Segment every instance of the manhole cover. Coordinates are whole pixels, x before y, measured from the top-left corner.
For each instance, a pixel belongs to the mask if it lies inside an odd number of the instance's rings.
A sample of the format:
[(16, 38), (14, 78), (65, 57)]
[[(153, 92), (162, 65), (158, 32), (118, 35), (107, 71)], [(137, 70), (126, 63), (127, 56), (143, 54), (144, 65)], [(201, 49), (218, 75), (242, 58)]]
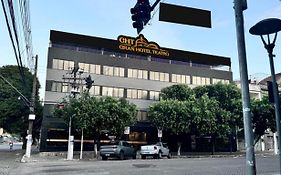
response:
[(143, 168), (156, 167), (156, 165), (150, 164), (133, 164), (134, 167), (139, 168)]

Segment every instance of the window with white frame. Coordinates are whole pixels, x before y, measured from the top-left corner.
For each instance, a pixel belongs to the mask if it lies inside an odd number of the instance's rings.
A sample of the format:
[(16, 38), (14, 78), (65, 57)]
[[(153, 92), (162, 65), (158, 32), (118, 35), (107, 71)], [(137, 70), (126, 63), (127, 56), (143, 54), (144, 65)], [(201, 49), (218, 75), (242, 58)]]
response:
[(131, 78), (146, 79), (148, 79), (148, 71), (144, 70), (132, 69), (128, 69), (128, 77)]
[(190, 83), (190, 76), (188, 75), (172, 74), (172, 80), (170, 80), (174, 83), (191, 84)]
[(72, 70), (74, 67), (74, 61), (71, 61), (59, 59), (53, 59), (52, 69), (53, 67), (53, 69), (66, 70)]
[(88, 73), (99, 74), (101, 73), (100, 69), (100, 65), (92, 64), (90, 64), (90, 72)]
[(89, 91), (90, 94), (95, 96), (99, 96), (100, 94), (100, 86), (92, 86)]
[(124, 88), (108, 87), (102, 87), (102, 96), (106, 96), (119, 97), (124, 97)]
[(169, 82), (169, 74), (167, 73), (160, 72), (150, 71), (150, 80), (154, 80), (161, 81)]
[(158, 91), (150, 91), (149, 94), (149, 99), (152, 100), (158, 101), (160, 99), (159, 96), (160, 92)]
[(90, 72), (90, 65), (86, 63), (78, 63), (79, 69), (81, 69), (83, 72), (88, 73)]
[(67, 93), (65, 92), (69, 92), (69, 88), (70, 90), (69, 85), (68, 83), (62, 83), (62, 92)]
[(147, 90), (133, 89), (127, 89), (127, 98), (138, 99), (147, 99), (148, 93), (148, 91)]
[(192, 79), (192, 83), (196, 85), (209, 85), (210, 83), (210, 78), (197, 76), (193, 76)]
[(107, 66), (103, 66), (103, 73), (104, 75), (115, 76), (124, 77), (124, 68), (118, 67)]

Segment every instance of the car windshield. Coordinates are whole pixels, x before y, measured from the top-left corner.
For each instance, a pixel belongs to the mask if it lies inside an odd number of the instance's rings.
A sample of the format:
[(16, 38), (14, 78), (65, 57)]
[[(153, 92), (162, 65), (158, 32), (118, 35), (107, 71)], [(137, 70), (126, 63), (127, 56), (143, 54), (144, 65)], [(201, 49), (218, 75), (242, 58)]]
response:
[(119, 145), (119, 141), (111, 141), (106, 145)]
[(154, 145), (159, 146), (161, 146), (161, 144), (162, 143), (158, 142)]

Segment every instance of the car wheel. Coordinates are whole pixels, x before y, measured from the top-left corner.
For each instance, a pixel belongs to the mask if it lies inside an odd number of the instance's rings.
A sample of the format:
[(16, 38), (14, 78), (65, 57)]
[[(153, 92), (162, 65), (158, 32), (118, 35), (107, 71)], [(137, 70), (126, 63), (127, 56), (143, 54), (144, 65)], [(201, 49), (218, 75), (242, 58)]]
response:
[(102, 160), (107, 160), (107, 157), (106, 156), (102, 156)]
[(162, 152), (160, 151), (159, 150), (158, 157), (156, 158), (161, 159), (162, 157)]
[(170, 159), (171, 159), (171, 153), (169, 151), (167, 158)]
[(122, 150), (119, 155), (119, 159), (122, 160), (124, 160), (124, 152)]
[(132, 157), (134, 159), (136, 159), (136, 153), (134, 153)]
[(145, 155), (141, 155), (141, 159), (146, 159), (146, 156)]

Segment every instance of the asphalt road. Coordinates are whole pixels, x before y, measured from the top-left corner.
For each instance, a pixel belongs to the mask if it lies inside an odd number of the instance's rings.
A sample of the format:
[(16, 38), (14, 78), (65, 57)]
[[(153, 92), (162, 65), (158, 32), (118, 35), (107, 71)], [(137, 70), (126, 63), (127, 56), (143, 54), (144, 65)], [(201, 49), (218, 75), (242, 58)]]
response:
[[(92, 175), (241, 175), (245, 174), (245, 157), (232, 157), (210, 158), (207, 157), (203, 158), (192, 158), (170, 159), (164, 158), (160, 160), (149, 159), (145, 160), (138, 159), (136, 160), (126, 160), (122, 161), (118, 160), (110, 160), (106, 161), (98, 160), (78, 160), (68, 161), (62, 158), (54, 157), (41, 157), (38, 155), (33, 155), (31, 161), (27, 163), (20, 163), (19, 161), (21, 157), (20, 151), (8, 151), (4, 152), (0, 151), (0, 175), (43, 175), (47, 174), (54, 175), (70, 175), (74, 174), (85, 175), (91, 174)], [(276, 175), (279, 170), (278, 162), (279, 161), (277, 156), (270, 155), (266, 156), (256, 156), (257, 174), (264, 175)]]
[[(38, 154), (32, 154), (32, 157), (28, 163), (20, 163), (20, 161), (24, 152), (20, 148), (21, 145), (14, 145), (14, 147), (11, 151), (7, 143), (6, 145), (0, 145), (0, 175), (43, 175), (47, 174), (54, 175), (63, 175), (67, 174), (70, 175), (74, 174), (85, 175), (89, 174), (96, 175), (242, 175), (246, 174), (245, 171), (246, 161), (244, 156), (212, 158), (208, 157), (200, 158), (181, 158), (169, 159), (165, 158), (158, 160), (152, 159), (140, 160), (142, 159), (131, 160), (131, 159), (122, 161), (118, 160), (110, 160), (106, 161), (98, 160), (78, 160), (68, 161), (61, 157), (43, 157)], [(258, 155), (256, 159), (257, 174), (262, 175), (277, 175), (279, 171), (279, 161), (278, 156), (272, 155)]]
[(13, 149), (10, 149), (10, 148), (9, 144), (0, 144), (0, 175), (5, 175), (10, 174), (11, 170), (16, 169), (20, 164), (20, 159), (22, 155), (22, 151), (21, 148), (22, 144), (20, 143), (16, 143), (15, 145), (14, 143)]

